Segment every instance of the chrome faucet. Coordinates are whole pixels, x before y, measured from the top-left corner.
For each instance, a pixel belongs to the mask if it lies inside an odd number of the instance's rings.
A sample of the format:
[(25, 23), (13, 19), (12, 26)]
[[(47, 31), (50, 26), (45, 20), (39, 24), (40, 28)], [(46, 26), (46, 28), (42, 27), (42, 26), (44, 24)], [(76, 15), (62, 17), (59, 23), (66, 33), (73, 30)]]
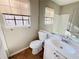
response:
[(72, 39), (67, 36), (63, 36), (62, 39), (63, 42), (68, 43), (72, 40)]

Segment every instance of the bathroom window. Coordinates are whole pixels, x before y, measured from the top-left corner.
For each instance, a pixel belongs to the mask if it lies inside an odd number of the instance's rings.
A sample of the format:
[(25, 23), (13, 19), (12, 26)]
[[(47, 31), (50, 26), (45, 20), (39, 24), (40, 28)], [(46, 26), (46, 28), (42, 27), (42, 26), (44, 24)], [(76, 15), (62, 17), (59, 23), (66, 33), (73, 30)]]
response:
[(53, 24), (53, 18), (51, 17), (45, 17), (45, 24)]
[[(1, 4), (0, 2), (0, 11), (3, 15), (5, 24), (5, 27), (11, 27), (9, 28), (16, 27), (30, 27), (31, 25), (31, 17), (30, 19), (31, 11), (30, 0), (11, 0), (3, 1), (5, 0), (0, 0)], [(24, 17), (25, 17), (25, 18), (24, 19)], [(26, 18), (28, 19), (25, 19)]]
[(52, 24), (53, 24), (54, 16), (54, 9), (47, 7), (45, 9), (45, 25)]
[(25, 15), (13, 14), (3, 14), (4, 16), (5, 21), (5, 25), (8, 27), (30, 27), (31, 25), (31, 20), (29, 15)]

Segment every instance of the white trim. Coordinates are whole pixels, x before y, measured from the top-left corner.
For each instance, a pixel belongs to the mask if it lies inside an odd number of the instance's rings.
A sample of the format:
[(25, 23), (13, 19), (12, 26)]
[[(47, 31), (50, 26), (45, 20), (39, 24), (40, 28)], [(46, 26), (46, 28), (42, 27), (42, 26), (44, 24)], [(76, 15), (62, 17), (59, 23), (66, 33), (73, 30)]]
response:
[(16, 52), (12, 53), (9, 57), (10, 57), (19, 53), (29, 48), (29, 47), (30, 46), (26, 47)]

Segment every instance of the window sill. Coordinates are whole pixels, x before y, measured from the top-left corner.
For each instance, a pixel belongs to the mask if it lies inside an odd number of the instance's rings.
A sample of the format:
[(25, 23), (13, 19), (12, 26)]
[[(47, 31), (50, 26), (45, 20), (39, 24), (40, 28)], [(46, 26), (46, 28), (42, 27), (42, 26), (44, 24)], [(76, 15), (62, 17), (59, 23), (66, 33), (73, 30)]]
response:
[(31, 26), (5, 26), (5, 28), (9, 29), (18, 28), (31, 28)]

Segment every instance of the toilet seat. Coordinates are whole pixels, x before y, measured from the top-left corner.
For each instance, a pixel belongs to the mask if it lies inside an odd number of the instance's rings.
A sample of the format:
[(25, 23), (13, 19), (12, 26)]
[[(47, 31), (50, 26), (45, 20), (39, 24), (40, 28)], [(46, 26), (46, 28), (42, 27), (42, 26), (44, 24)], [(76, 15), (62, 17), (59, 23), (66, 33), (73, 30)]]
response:
[(36, 41), (32, 41), (30, 45), (31, 48), (37, 48), (41, 46), (42, 46), (42, 41), (38, 40), (34, 40)]

